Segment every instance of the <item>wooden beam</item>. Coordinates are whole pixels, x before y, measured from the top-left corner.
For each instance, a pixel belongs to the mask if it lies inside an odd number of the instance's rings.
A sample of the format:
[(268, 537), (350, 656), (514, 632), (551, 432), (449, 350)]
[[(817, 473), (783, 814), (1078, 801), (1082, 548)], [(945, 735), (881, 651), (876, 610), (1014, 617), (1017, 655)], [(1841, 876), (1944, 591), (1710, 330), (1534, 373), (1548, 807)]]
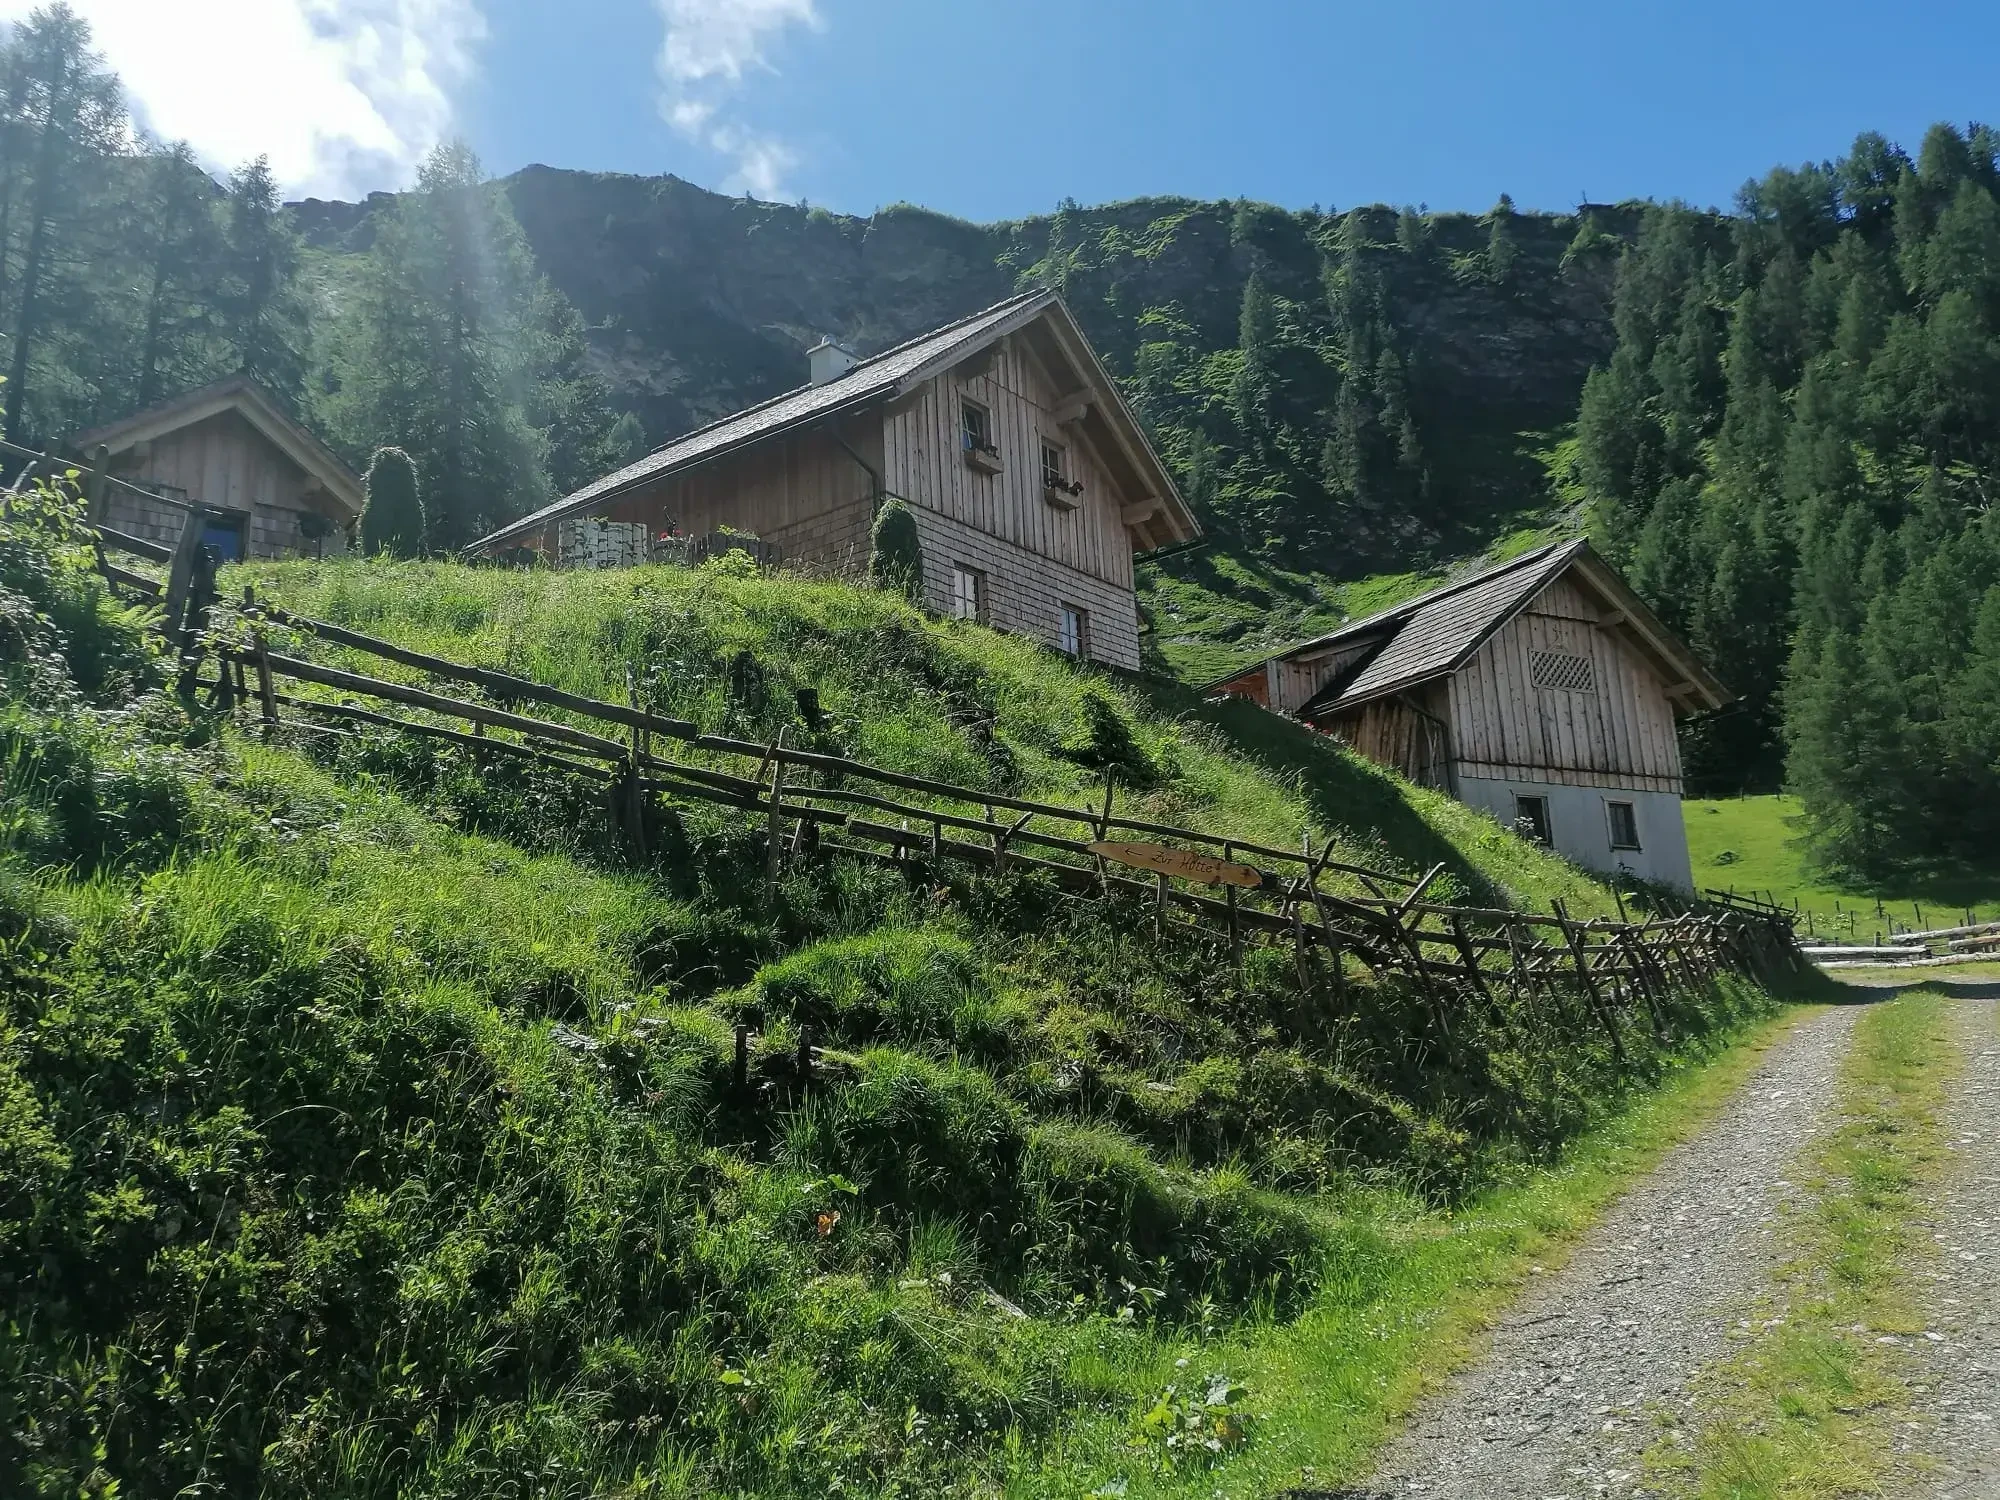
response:
[(1069, 427), (1081, 422), (1089, 413), (1092, 402), (1092, 394), (1087, 390), (1062, 397), (1052, 412), (1052, 419), (1058, 426)]
[(1128, 528), (1135, 528), (1152, 519), (1164, 506), (1164, 501), (1157, 497), (1152, 497), (1123, 507), (1121, 511), (1121, 522)]

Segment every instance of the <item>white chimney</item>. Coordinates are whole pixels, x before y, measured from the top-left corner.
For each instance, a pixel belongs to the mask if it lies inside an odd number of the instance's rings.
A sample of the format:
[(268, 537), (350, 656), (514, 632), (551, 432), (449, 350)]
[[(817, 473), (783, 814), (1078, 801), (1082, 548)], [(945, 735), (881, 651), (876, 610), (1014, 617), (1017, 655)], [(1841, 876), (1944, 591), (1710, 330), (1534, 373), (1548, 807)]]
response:
[(824, 385), (843, 376), (859, 362), (859, 357), (850, 350), (826, 337), (808, 352), (810, 367), (810, 383), (814, 386)]

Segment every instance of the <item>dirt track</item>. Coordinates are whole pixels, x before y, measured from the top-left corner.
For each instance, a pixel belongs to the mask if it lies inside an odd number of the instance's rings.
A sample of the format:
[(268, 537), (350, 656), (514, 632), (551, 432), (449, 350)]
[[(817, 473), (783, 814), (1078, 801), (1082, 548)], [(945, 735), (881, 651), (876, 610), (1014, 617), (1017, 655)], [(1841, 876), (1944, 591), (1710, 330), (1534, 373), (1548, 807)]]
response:
[(1912, 1391), (1919, 1421), (1908, 1430), (1908, 1444), (1921, 1471), (1906, 1493), (1935, 1500), (2000, 1500), (2000, 1008), (1989, 994), (1960, 998), (1957, 1022), (1966, 1069), (1943, 1124), (1956, 1159), (1930, 1225), (1939, 1251), (1920, 1302), (1929, 1318), (1925, 1337), (1909, 1341), (1924, 1368)]
[(1644, 1410), (1651, 1404), (1684, 1405), (1689, 1377), (1726, 1351), (1730, 1329), (1770, 1279), (1778, 1205), (1792, 1192), (1786, 1167), (1827, 1119), (1859, 1007), (1836, 1007), (1806, 1016), (1770, 1053), (1737, 1098), (1700, 1135), (1675, 1150), (1655, 1173), (1616, 1204), (1564, 1268), (1529, 1291), (1501, 1320), (1485, 1355), (1447, 1390), (1420, 1409), (1385, 1452), (1373, 1481), (1352, 1498), (1424, 1496), (1439, 1500), (1569, 1500), (1640, 1493), (1640, 1456), (1655, 1435)]

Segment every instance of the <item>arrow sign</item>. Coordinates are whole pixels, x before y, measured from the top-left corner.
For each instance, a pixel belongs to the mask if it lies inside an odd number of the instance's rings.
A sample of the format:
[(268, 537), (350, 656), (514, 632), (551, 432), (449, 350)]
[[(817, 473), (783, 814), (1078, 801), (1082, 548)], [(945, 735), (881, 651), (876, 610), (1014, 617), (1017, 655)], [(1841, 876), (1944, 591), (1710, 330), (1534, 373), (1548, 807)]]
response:
[(1153, 843), (1098, 841), (1088, 846), (1090, 852), (1107, 860), (1130, 867), (1152, 871), (1204, 884), (1218, 886), (1230, 885), (1250, 889), (1263, 885), (1263, 873), (1252, 867), (1219, 859), (1191, 851)]

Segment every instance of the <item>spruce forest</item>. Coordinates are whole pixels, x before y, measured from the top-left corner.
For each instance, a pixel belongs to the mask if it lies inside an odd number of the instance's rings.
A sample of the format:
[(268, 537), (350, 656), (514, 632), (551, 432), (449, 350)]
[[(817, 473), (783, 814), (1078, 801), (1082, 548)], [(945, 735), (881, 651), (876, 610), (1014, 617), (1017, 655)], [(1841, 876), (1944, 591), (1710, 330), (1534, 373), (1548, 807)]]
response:
[(1526, 214), (1503, 195), (1488, 214), (1147, 200), (982, 227), (897, 205), (866, 219), (708, 194), (672, 179), (607, 178), (535, 168), (494, 184), (462, 145), (438, 148), (410, 192), (361, 204), (282, 204), (261, 161), (214, 180), (184, 146), (138, 140), (83, 22), (60, 4), (15, 27), (0, 58), (0, 302), (7, 438), (41, 447), (238, 370), (252, 374), (363, 470), (385, 446), (410, 455), (421, 492), (421, 547), (447, 551), (700, 423), (797, 383), (802, 346), (829, 332), (872, 351), (1034, 283), (1059, 285), (1126, 388), (1213, 534), (1205, 549), (1146, 570), (1156, 664), (1195, 681), (1357, 612), (1382, 574), (1406, 588), (1527, 528), (1588, 530), (1740, 696), (1740, 705), (1687, 732), (1695, 792), (1796, 791), (1821, 863), (1859, 877), (1973, 861), (1993, 842), (2000, 786), (2000, 547), (1987, 501), (2000, 459), (2000, 221), (1993, 131), (1936, 125), (1913, 151), (1864, 135), (1842, 159), (1774, 170), (1743, 188), (1732, 213), (1640, 202)]

